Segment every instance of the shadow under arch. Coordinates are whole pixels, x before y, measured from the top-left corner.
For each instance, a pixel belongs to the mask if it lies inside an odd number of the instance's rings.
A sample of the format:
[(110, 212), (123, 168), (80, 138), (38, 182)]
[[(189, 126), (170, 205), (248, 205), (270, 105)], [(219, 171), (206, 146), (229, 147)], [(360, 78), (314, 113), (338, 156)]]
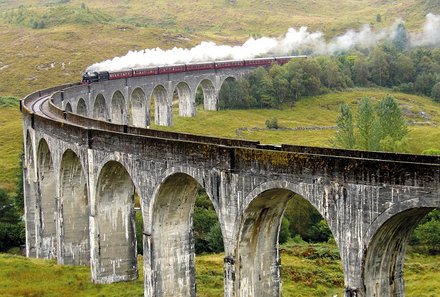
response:
[[(156, 190), (153, 196), (154, 200), (150, 208), (151, 222), (151, 233), (148, 244), (149, 246), (151, 259), (146, 259), (146, 272), (146, 284), (145, 289), (146, 296), (167, 296), (195, 296), (196, 292), (195, 279), (195, 251), (193, 233), (192, 218), (197, 194), (200, 184), (197, 179), (186, 173), (178, 172), (174, 172), (166, 177)], [(152, 289), (152, 293), (147, 291)]]
[(72, 150), (68, 149), (63, 153), (60, 170), (60, 198), (62, 225), (61, 232), (62, 236), (61, 243), (61, 262), (64, 264), (77, 265), (88, 265), (90, 258), (89, 225), (89, 213), (90, 211), (88, 198), (87, 183), (80, 159)]
[(37, 257), (44, 258), (54, 259), (57, 255), (56, 218), (57, 220), (56, 193), (56, 175), (54, 171), (54, 166), (50, 150), (48, 144), (44, 138), (42, 138), (39, 143), (37, 153), (37, 171), (40, 199), (39, 215), (40, 219), (40, 225), (38, 229), (40, 230), (40, 239), (39, 246), (37, 249)]
[(142, 128), (150, 124), (147, 121), (147, 114), (148, 112), (146, 102), (146, 96), (144, 92), (141, 88), (137, 87), (131, 94), (130, 98), (129, 117), (129, 124), (138, 127), (142, 127)]
[(138, 275), (137, 270), (137, 262), (134, 201), (135, 189), (133, 182), (129, 174), (123, 165), (116, 161), (109, 161), (101, 168), (96, 186), (96, 210), (95, 227), (97, 235), (97, 244), (99, 252), (99, 258), (94, 269), (97, 283), (110, 283), (136, 279)]
[[(195, 116), (195, 97), (192, 96), (192, 92), (190, 86), (185, 82), (179, 82), (175, 87), (173, 94), (177, 93), (179, 110), (179, 115), (181, 116), (188, 117)], [(173, 97), (174, 99), (174, 94)]]
[(365, 296), (403, 296), (405, 291), (405, 284), (403, 275), (404, 262), (406, 251), (406, 247), (410, 236), (421, 220), (431, 211), (436, 208), (434, 206), (418, 207), (411, 207), (416, 199), (398, 203), (378, 217), (366, 234), (365, 241), (366, 246), (362, 270), (362, 277), (364, 284)]
[(235, 77), (229, 76), (230, 77), (226, 77), (222, 80), (218, 96), (218, 109), (226, 109), (234, 107), (241, 107), (240, 101), (239, 103), (238, 100), (242, 100), (242, 98), (239, 98), (239, 91), (237, 83), (236, 85), (237, 80)]
[(167, 91), (163, 85), (157, 85), (153, 90), (150, 97), (150, 104), (149, 113), (148, 117), (147, 122), (151, 122), (151, 113), (153, 113), (155, 121), (155, 124), (160, 125), (167, 126), (170, 122), (171, 112), (172, 112), (169, 108), (167, 99), (168, 95)]
[(32, 139), (28, 130), (26, 136), (25, 157), (23, 169), (24, 183), (24, 204), (25, 208), (26, 240), (26, 257), (36, 257), (37, 234), (36, 233), (36, 211), (37, 203), (36, 199), (37, 195), (36, 185), (35, 183), (36, 179), (34, 157), (34, 151)]
[(105, 99), (103, 95), (102, 94), (98, 94), (95, 99), (93, 111), (93, 118), (99, 120), (104, 121), (108, 121), (109, 117), (108, 115), (108, 111)]
[(87, 108), (85, 100), (82, 98), (81, 97), (78, 101), (77, 106), (77, 114), (83, 116), (87, 116)]
[(65, 107), (65, 111), (68, 112), (72, 113), (70, 112), (72, 112), (72, 107), (70, 103), (71, 102), (67, 102)]
[(126, 112), (125, 111), (125, 99), (122, 93), (118, 90), (116, 91), (115, 91), (112, 97), (111, 104), (111, 121), (116, 124), (123, 124)]
[(211, 80), (207, 79), (202, 79), (198, 84), (196, 88), (196, 91), (198, 91), (200, 87), (203, 93), (203, 102), (204, 110), (217, 110), (217, 101), (216, 92), (214, 84)]

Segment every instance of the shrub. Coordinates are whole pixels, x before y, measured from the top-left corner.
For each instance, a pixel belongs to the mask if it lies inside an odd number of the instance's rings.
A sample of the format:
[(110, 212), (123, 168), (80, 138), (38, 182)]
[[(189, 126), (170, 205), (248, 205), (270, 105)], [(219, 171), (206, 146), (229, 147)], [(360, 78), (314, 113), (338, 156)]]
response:
[(12, 247), (16, 247), (21, 245), (25, 243), (25, 230), (23, 221), (17, 224), (4, 223), (0, 222), (0, 252), (4, 252)]
[(276, 117), (274, 117), (274, 118), (266, 120), (265, 124), (266, 126), (266, 128), (271, 129), (279, 129), (280, 127), (278, 123), (278, 121)]

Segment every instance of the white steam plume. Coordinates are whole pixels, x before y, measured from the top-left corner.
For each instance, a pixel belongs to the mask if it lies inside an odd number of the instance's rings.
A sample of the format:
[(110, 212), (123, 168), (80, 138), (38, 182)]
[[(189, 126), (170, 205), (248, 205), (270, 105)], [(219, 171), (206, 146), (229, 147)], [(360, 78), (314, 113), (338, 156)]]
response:
[(424, 24), (422, 33), (416, 34), (411, 38), (411, 44), (414, 46), (433, 46), (437, 47), (440, 46), (440, 16), (429, 13), (426, 17), (426, 21)]
[[(326, 42), (323, 32), (309, 32), (307, 27), (302, 27), (298, 30), (290, 27), (283, 38), (271, 38), (265, 37), (256, 39), (250, 38), (242, 46), (217, 45), (213, 42), (202, 42), (198, 45), (190, 49), (176, 48), (169, 50), (163, 50), (159, 48), (136, 51), (130, 51), (124, 56), (115, 58), (91, 65), (85, 71), (116, 71), (124, 69), (197, 62), (220, 60), (232, 60), (251, 59), (256, 57), (290, 55), (297, 53), (326, 54), (332, 54), (350, 49), (357, 46), (370, 48), (382, 40), (393, 39), (396, 35), (396, 29), (402, 20), (398, 20), (390, 27), (376, 32), (368, 25), (364, 25), (359, 31), (349, 30), (344, 34)], [(440, 46), (440, 17), (431, 13), (427, 15), (422, 32), (410, 36), (410, 46)]]

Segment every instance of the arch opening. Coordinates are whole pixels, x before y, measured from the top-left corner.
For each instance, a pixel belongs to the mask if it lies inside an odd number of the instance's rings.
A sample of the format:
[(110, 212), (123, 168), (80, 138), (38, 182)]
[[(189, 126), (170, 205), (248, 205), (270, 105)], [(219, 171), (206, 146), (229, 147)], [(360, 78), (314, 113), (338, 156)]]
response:
[(77, 108), (77, 114), (83, 116), (87, 116), (87, 108), (85, 100), (82, 98), (81, 97), (78, 101)]
[(113, 123), (120, 124), (120, 125), (124, 124), (125, 116), (126, 112), (125, 111), (125, 99), (123, 95), (120, 91), (116, 91), (113, 95), (112, 97), (111, 106), (111, 119)]
[(157, 85), (154, 89), (151, 96), (150, 101), (151, 102), (149, 119), (150, 118), (154, 117), (156, 125), (169, 126), (171, 125), (171, 112), (170, 108), (172, 107), (168, 105), (167, 95), (168, 96), (166, 89), (161, 85)]
[(191, 117), (195, 116), (196, 111), (195, 110), (195, 100), (192, 96), (191, 90), (187, 83), (183, 82), (178, 83), (174, 89), (173, 104), (178, 103), (179, 115), (185, 117)]
[(38, 179), (40, 198), (40, 205), (39, 209), (40, 213), (40, 227), (39, 225), (41, 240), (37, 249), (37, 257), (53, 259), (57, 257), (57, 248), (56, 225), (57, 216), (56, 189), (56, 179), (53, 162), (51, 156), (48, 144), (43, 138), (39, 144), (37, 157)]
[(89, 206), (87, 190), (87, 183), (80, 160), (76, 154), (72, 150), (67, 150), (63, 155), (61, 163), (60, 182), (60, 186), (62, 218), (62, 263), (73, 265), (88, 265), (90, 256), (89, 231)]
[(26, 238), (26, 257), (36, 257), (37, 234), (36, 231), (36, 206), (37, 208), (36, 199), (37, 195), (35, 183), (35, 175), (34, 152), (32, 144), (32, 140), (30, 136), (29, 131), (27, 131), (26, 136), (25, 159), (25, 163), (23, 167), (24, 185), (24, 200), (25, 210)]
[(95, 99), (94, 107), (93, 112), (93, 117), (98, 120), (105, 121), (109, 120), (109, 119), (106, 102), (104, 97), (102, 94), (98, 94)]
[(96, 267), (97, 275), (97, 282), (102, 283), (111, 283), (121, 281), (132, 280), (138, 278), (137, 267), (136, 234), (134, 201), (135, 191), (134, 185), (131, 178), (123, 165), (115, 161), (109, 161), (102, 168), (98, 178), (96, 193), (96, 212), (95, 225), (97, 236), (97, 244), (99, 251), (99, 260)]
[[(300, 269), (310, 269), (296, 267), (289, 261), (287, 265), (283, 265), (284, 279), (286, 285), (281, 286), (281, 257), (280, 246), (284, 241), (289, 244), (282, 249), (287, 250), (293, 246), (300, 250), (304, 249), (304, 254), (314, 250), (314, 242), (327, 242), (332, 233), (322, 217), (312, 204), (302, 197), (289, 189), (273, 188), (264, 191), (255, 196), (245, 210), (240, 226), (236, 250), (236, 277), (239, 281), (235, 288), (237, 296), (276, 296), (297, 294), (296, 286), (290, 278), (291, 272)], [(333, 287), (321, 279), (326, 272), (320, 271), (320, 275), (310, 277), (309, 282), (321, 287), (319, 291), (310, 290), (310, 295), (323, 294), (324, 288), (326, 296), (341, 292), (343, 281), (342, 266), (339, 259), (335, 261), (339, 261), (339, 272), (338, 288)], [(320, 237), (317, 233), (312, 236), (310, 232), (314, 227), (325, 223), (327, 228)], [(290, 255), (290, 257), (304, 258), (302, 251), (299, 255)], [(310, 243), (303, 242), (302, 238), (307, 239)], [(296, 238), (290, 240), (291, 236)], [(296, 244), (297, 240), (301, 242)]]
[(198, 85), (196, 93), (197, 101), (200, 102), (200, 94), (204, 93), (203, 94), (203, 104), (204, 110), (217, 110), (217, 99), (215, 87), (212, 81), (208, 79), (203, 79)]
[(71, 102), (67, 102), (65, 107), (65, 111), (68, 112), (72, 113), (70, 112), (72, 112), (72, 107), (70, 103)]
[(249, 108), (250, 104), (249, 99), (251, 98), (247, 98), (243, 92), (238, 80), (233, 77), (227, 77), (222, 83), (219, 93), (218, 98), (218, 110), (226, 109)]
[(376, 232), (368, 245), (366, 250), (363, 271), (363, 276), (365, 292), (366, 296), (403, 296), (405, 291), (405, 284), (403, 274), (404, 262), (408, 240), (412, 233), (419, 223), (433, 208), (415, 208), (398, 213), (387, 220)]
[[(151, 258), (151, 269), (155, 272), (154, 291), (156, 296), (196, 296), (195, 253), (205, 251), (218, 252), (223, 250), (223, 240), (216, 212), (208, 205), (212, 205), (210, 198), (193, 177), (183, 173), (175, 173), (167, 178), (158, 189), (152, 211)], [(209, 234), (214, 238), (211, 242), (215, 242), (218, 246), (208, 245), (207, 237), (210, 232), (217, 232), (217, 234)], [(205, 285), (201, 281), (198, 287)], [(197, 200), (199, 205), (195, 206)]]
[(129, 123), (136, 127), (144, 127), (149, 125), (149, 122), (147, 122), (147, 118), (148, 110), (146, 110), (146, 97), (144, 91), (140, 88), (136, 88), (131, 95), (130, 102)]

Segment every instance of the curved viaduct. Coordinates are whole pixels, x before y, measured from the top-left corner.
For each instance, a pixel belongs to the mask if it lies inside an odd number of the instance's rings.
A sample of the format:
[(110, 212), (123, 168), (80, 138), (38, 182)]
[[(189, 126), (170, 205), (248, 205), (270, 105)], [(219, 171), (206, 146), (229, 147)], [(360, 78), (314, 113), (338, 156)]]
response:
[(144, 128), (148, 123), (148, 109), (150, 97), (157, 101), (155, 119), (158, 124), (167, 125), (172, 124), (171, 93), (180, 88), (181, 116), (195, 115), (194, 95), (198, 84), (205, 84), (205, 108), (216, 109), (215, 96), (224, 78), (235, 75), (231, 70), (222, 74), (209, 72), (130, 79), (84, 85), (65, 85), (33, 93), (21, 101), (25, 150), (24, 179), (26, 230), (26, 252), (29, 257), (56, 258), (58, 263), (90, 265), (94, 283), (106, 283), (136, 279), (137, 273), (134, 197), (139, 196), (143, 220), (144, 296), (196, 296), (192, 215), (198, 187), (206, 189), (218, 216), (224, 241), (224, 296), (281, 296), (281, 264), (277, 241), (280, 222), (286, 204), (295, 193), (310, 201), (327, 221), (338, 245), (343, 265), (345, 289), (345, 296), (404, 296), (403, 264), (406, 242), (411, 232), (426, 213), (440, 206), (440, 157), (355, 151), (283, 145), (271, 146), (253, 142), (166, 132)]

